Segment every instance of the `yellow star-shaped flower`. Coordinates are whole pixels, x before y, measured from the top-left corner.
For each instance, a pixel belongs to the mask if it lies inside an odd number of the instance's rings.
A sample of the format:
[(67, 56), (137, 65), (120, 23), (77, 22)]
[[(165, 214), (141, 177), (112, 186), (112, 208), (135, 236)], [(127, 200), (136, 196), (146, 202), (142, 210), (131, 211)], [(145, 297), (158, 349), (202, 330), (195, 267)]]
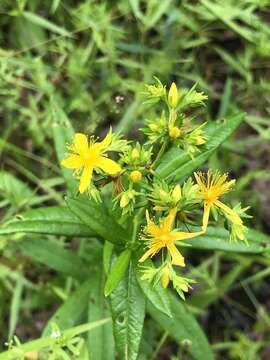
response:
[(76, 133), (74, 138), (73, 143), (69, 148), (70, 152), (69, 156), (61, 162), (62, 165), (68, 168), (77, 170), (75, 172), (76, 176), (79, 172), (80, 183), (79, 188), (79, 192), (82, 193), (86, 191), (91, 182), (93, 171), (95, 169), (101, 169), (106, 173), (110, 175), (114, 175), (120, 172), (121, 168), (116, 162), (112, 160), (107, 157), (106, 152), (112, 140), (112, 136), (109, 132), (102, 142), (95, 142), (92, 140), (88, 141), (88, 137), (81, 133)]
[(170, 210), (170, 211), (167, 217), (159, 221), (161, 222), (157, 225), (150, 219), (148, 211), (146, 211), (147, 226), (145, 227), (144, 232), (148, 241), (149, 239), (149, 250), (141, 257), (139, 261), (141, 262), (145, 261), (148, 257), (152, 257), (156, 254), (163, 248), (167, 248), (172, 260), (172, 265), (185, 266), (184, 257), (180, 253), (175, 245), (175, 241), (189, 239), (201, 235), (203, 231), (191, 233), (174, 231), (173, 226), (177, 211), (176, 207)]
[(209, 170), (206, 176), (200, 172), (194, 174), (196, 180), (199, 187), (199, 196), (203, 199), (204, 203), (204, 209), (202, 230), (205, 231), (208, 225), (210, 210), (212, 205), (216, 205), (226, 213), (230, 218), (232, 222), (238, 225), (242, 225), (243, 222), (237, 213), (232, 209), (220, 201), (219, 198), (222, 195), (230, 191), (236, 180), (227, 181), (228, 174), (221, 175), (218, 171), (214, 172)]

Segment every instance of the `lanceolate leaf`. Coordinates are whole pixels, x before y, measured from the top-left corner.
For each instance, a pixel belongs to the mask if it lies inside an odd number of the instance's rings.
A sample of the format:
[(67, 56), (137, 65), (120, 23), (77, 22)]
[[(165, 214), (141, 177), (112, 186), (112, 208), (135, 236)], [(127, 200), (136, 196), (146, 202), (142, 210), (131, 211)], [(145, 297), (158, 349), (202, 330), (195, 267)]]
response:
[[(88, 333), (88, 346), (90, 355), (90, 359), (99, 360), (115, 360), (114, 343), (112, 323), (111, 322), (101, 327), (95, 329)], [(104, 279), (105, 277), (103, 272), (99, 267), (96, 273), (92, 277), (93, 281), (90, 293), (89, 301), (88, 306), (88, 321), (90, 322), (109, 317), (111, 317), (107, 302), (104, 296)]]
[(229, 240), (229, 235), (228, 231), (223, 228), (219, 228), (209, 227), (204, 235), (194, 239), (185, 241), (186, 244), (190, 244), (194, 248), (205, 250), (220, 250), (239, 253), (262, 253), (270, 251), (270, 237), (256, 230), (249, 229), (247, 235), (248, 245), (243, 241), (233, 242)]
[[(88, 303), (90, 289), (92, 288), (94, 277), (86, 281), (81, 285), (79, 286), (77, 290), (72, 293), (67, 299), (57, 310), (48, 322), (43, 332), (43, 336), (50, 336), (52, 329), (51, 325), (56, 324), (60, 330), (64, 330), (72, 327), (78, 324), (81, 319), (83, 315), (86, 311)], [(84, 318), (82, 322), (87, 322)]]
[(177, 148), (173, 148), (167, 152), (164, 156), (162, 161), (156, 171), (162, 178), (166, 178), (170, 176), (174, 177), (175, 180), (179, 180), (180, 178), (190, 174), (206, 161), (217, 148), (231, 135), (244, 119), (244, 113), (241, 113), (230, 118), (225, 120), (220, 124), (214, 125), (210, 125), (204, 129), (208, 137), (208, 139), (202, 151), (197, 153), (193, 158), (184, 151)]
[(129, 249), (125, 249), (119, 256), (115, 261), (112, 266), (107, 279), (104, 290), (105, 296), (108, 296), (117, 286), (123, 277), (128, 267), (131, 255), (131, 250)]
[(118, 286), (110, 295), (110, 302), (113, 321), (114, 337), (118, 354), (121, 360), (137, 360), (138, 352), (142, 334), (145, 312), (145, 298), (141, 291), (136, 279), (135, 271), (131, 260), (127, 273)]
[(85, 224), (94, 232), (104, 239), (110, 242), (115, 244), (122, 245), (126, 244), (127, 235), (125, 230), (113, 219), (113, 217), (108, 214), (106, 207), (96, 203), (87, 199), (79, 198), (81, 199), (67, 198), (66, 201), (71, 211)]
[(164, 330), (168, 332), (171, 337), (181, 346), (183, 346), (182, 342), (186, 339), (190, 341), (190, 345), (187, 349), (187, 352), (191, 355), (194, 360), (212, 360), (214, 359), (212, 351), (210, 346), (205, 335), (194, 316), (190, 313), (187, 307), (181, 299), (177, 299), (174, 295), (170, 294), (170, 298), (172, 310), (172, 319), (156, 310), (156, 308), (150, 303), (147, 304), (147, 311), (151, 316)]
[(53, 269), (63, 273), (74, 277), (80, 279), (86, 279), (89, 274), (89, 269), (75, 253), (71, 251), (65, 249), (55, 243), (49, 242), (49, 241), (36, 238), (28, 238), (28, 239), (21, 241), (18, 246), (20, 250), (24, 255)]
[(89, 227), (82, 223), (80, 219), (65, 206), (53, 206), (51, 207), (43, 208), (26, 211), (12, 220), (4, 224), (0, 229), (0, 235), (10, 234), (22, 232), (23, 233), (34, 233), (54, 235), (59, 235), (85, 237), (95, 236), (95, 234)]

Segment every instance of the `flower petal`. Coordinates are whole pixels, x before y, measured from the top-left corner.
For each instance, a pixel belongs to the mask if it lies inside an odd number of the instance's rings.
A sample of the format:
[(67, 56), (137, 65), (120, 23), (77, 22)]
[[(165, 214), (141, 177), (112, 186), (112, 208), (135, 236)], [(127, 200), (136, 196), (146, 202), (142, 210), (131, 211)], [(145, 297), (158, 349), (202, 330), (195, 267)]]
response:
[(118, 173), (121, 171), (121, 167), (114, 161), (103, 156), (99, 156), (97, 160), (95, 162), (95, 166), (99, 167), (100, 168), (105, 172), (111, 175), (113, 175)]
[(238, 225), (242, 225), (243, 223), (242, 219), (239, 216), (235, 211), (220, 201), (218, 200), (217, 200), (213, 203), (220, 208), (226, 213), (228, 214), (232, 222), (233, 222)]
[(144, 262), (148, 257), (152, 257), (153, 256), (155, 251), (151, 248), (139, 259), (139, 262)]
[(86, 135), (81, 133), (76, 133), (74, 139), (74, 149), (77, 153), (81, 154), (82, 153), (86, 153), (84, 152), (88, 151), (88, 139)]
[(200, 231), (198, 232), (171, 232), (169, 235), (170, 239), (174, 241), (190, 239), (201, 235), (205, 232), (204, 231)]
[(79, 192), (82, 193), (87, 189), (91, 182), (93, 169), (92, 165), (84, 168), (80, 181)]
[(182, 256), (176, 247), (173, 243), (171, 243), (167, 245), (168, 250), (172, 258), (172, 264), (184, 267), (185, 265), (184, 257)]
[(103, 150), (107, 148), (110, 144), (112, 140), (112, 135), (110, 131), (103, 140), (99, 143), (100, 149), (101, 150)]
[(83, 166), (83, 159), (78, 155), (70, 155), (69, 157), (61, 161), (61, 165), (62, 165), (66, 167), (71, 169), (75, 169), (79, 168)]
[(164, 220), (163, 223), (163, 227), (162, 225), (163, 229), (167, 232), (170, 232), (172, 228), (174, 220), (175, 220), (175, 217), (177, 212), (177, 208), (172, 208), (174, 209), (171, 209), (168, 215)]
[(202, 230), (205, 232), (207, 228), (209, 219), (211, 204), (204, 204), (203, 222), (202, 226)]

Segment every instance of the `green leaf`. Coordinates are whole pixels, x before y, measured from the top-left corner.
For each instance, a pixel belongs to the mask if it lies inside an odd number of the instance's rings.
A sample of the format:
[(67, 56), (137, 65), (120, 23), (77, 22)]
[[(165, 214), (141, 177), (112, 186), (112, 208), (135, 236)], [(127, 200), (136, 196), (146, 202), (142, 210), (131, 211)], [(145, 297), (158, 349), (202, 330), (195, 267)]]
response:
[[(141, 280), (142, 271), (141, 271), (140, 267), (136, 267), (136, 272), (137, 280), (142, 290), (146, 297), (158, 310), (162, 312), (166, 315), (170, 317), (172, 317), (172, 313), (170, 304), (170, 300), (168, 294), (168, 290), (163, 288), (159, 283), (154, 286), (150, 282), (145, 280)], [(147, 262), (145, 262), (145, 265), (147, 265)]]
[(163, 178), (172, 177), (176, 180), (178, 180), (183, 177), (190, 174), (205, 162), (220, 145), (231, 135), (244, 119), (244, 113), (240, 113), (227, 119), (220, 124), (210, 125), (205, 128), (205, 132), (209, 137), (203, 150), (197, 153), (197, 155), (192, 158), (186, 152), (182, 150), (177, 148), (173, 148), (166, 153), (163, 158), (162, 161), (156, 170), (159, 175)]
[(19, 314), (22, 298), (23, 289), (24, 285), (24, 281), (23, 277), (21, 273), (19, 273), (17, 278), (15, 287), (13, 293), (11, 303), (10, 311), (9, 326), (8, 339), (12, 338), (16, 329)]
[(77, 181), (73, 178), (72, 170), (66, 168), (60, 165), (60, 162), (66, 157), (65, 155), (67, 151), (67, 144), (71, 144), (74, 136), (74, 131), (69, 119), (67, 117), (63, 110), (59, 107), (57, 101), (51, 97), (51, 106), (52, 128), (51, 126), (55, 149), (63, 177), (65, 180), (68, 189), (68, 193), (71, 195), (75, 193), (78, 189), (78, 185)]
[(122, 360), (136, 360), (138, 355), (139, 347), (141, 339), (144, 321), (145, 311), (145, 298), (142, 293), (136, 278), (135, 270), (131, 261), (127, 272), (115, 290), (111, 294), (109, 298), (110, 302), (113, 321), (113, 325), (115, 342), (119, 357)]
[(73, 292), (67, 299), (57, 310), (48, 322), (43, 332), (43, 337), (50, 336), (52, 330), (51, 325), (56, 324), (61, 331), (72, 327), (78, 324), (78, 323), (82, 318), (83, 314), (85, 314), (88, 304), (90, 290), (93, 285), (94, 278), (91, 278), (79, 286), (76, 291)]
[(182, 347), (183, 340), (188, 339), (192, 344), (187, 348), (187, 352), (191, 355), (193, 359), (198, 360), (202, 360), (202, 353), (204, 360), (213, 360), (214, 358), (211, 348), (205, 335), (194, 316), (190, 313), (187, 307), (181, 300), (176, 298), (174, 295), (170, 294), (170, 299), (172, 310), (172, 319), (156, 310), (154, 306), (149, 303), (147, 305), (147, 311), (151, 316), (164, 330), (168, 332), (171, 337)]
[(82, 237), (90, 237), (95, 235), (91, 229), (84, 224), (66, 206), (51, 206), (53, 207), (42, 208), (30, 210), (23, 213), (10, 221), (5, 223), (0, 229), (0, 235), (12, 234), (21, 232), (24, 233), (34, 233), (54, 235), (61, 235), (75, 237), (75, 236)]
[(131, 255), (131, 250), (129, 249), (125, 249), (113, 263), (106, 282), (104, 292), (107, 297), (117, 286), (125, 274), (126, 271), (129, 264), (130, 259)]
[(124, 245), (127, 241), (127, 236), (126, 232), (109, 214), (105, 206), (94, 202), (89, 199), (77, 198), (79, 199), (69, 198), (69, 196), (66, 200), (68, 206), (73, 213), (85, 224), (93, 231), (104, 239), (112, 243), (120, 245), (120, 244)]
[(55, 270), (74, 277), (78, 279), (86, 279), (89, 274), (89, 269), (79, 257), (74, 252), (67, 250), (60, 246), (56, 243), (48, 242), (50, 241), (34, 238), (29, 238), (18, 243), (19, 250), (26, 256)]
[(24, 18), (33, 23), (34, 24), (46, 29), (63, 36), (70, 36), (70, 34), (68, 31), (46, 19), (38, 15), (31, 12), (25, 11), (23, 14)]
[[(100, 360), (115, 360), (114, 343), (112, 323), (110, 322), (104, 326), (96, 329), (88, 333), (88, 346), (91, 359)], [(92, 322), (107, 317), (111, 316), (109, 310), (108, 305), (104, 296), (104, 281), (105, 279), (104, 272), (99, 269), (93, 278), (93, 282), (90, 293), (88, 311), (88, 321)]]
[(247, 236), (248, 244), (242, 241), (235, 242), (229, 241), (229, 232), (223, 228), (219, 228), (209, 227), (204, 235), (198, 237), (191, 240), (185, 241), (185, 244), (190, 244), (194, 248), (205, 250), (219, 250), (231, 252), (242, 253), (260, 253), (269, 252), (270, 248), (270, 237), (256, 230), (249, 229)]

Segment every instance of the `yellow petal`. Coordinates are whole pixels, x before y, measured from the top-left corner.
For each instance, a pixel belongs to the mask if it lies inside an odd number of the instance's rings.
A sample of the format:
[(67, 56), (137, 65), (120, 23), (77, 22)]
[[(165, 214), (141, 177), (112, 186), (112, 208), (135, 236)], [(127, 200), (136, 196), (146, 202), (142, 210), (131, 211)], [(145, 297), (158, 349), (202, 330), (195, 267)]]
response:
[(112, 134), (109, 132), (103, 140), (104, 141), (102, 141), (97, 145), (99, 145), (99, 149), (102, 150), (106, 149), (110, 144), (112, 140)]
[(150, 248), (139, 260), (139, 262), (144, 262), (148, 257), (152, 257), (154, 253), (153, 249)]
[(178, 90), (176, 84), (173, 82), (171, 85), (170, 90), (169, 88), (168, 98), (169, 104), (171, 107), (176, 108), (178, 101)]
[(66, 159), (62, 160), (61, 163), (62, 165), (68, 168), (75, 169), (79, 168), (83, 166), (83, 160), (80, 156), (76, 155), (71, 155)]
[(207, 228), (209, 219), (211, 205), (207, 204), (205, 204), (204, 207), (203, 222), (202, 226), (202, 230), (205, 232)]
[(232, 222), (236, 223), (234, 224), (242, 225), (243, 223), (242, 219), (239, 216), (235, 211), (220, 201), (218, 200), (217, 199), (214, 203), (215, 205), (219, 207), (226, 213), (230, 216)]
[(118, 173), (121, 171), (121, 167), (114, 161), (103, 156), (100, 156), (95, 163), (95, 167), (96, 166), (100, 168), (105, 172), (111, 175), (113, 175)]
[(88, 151), (88, 139), (86, 135), (81, 133), (76, 133), (74, 139), (74, 145), (75, 151), (79, 153), (79, 154), (84, 153), (87, 151)]
[(200, 231), (198, 232), (172, 232), (167, 236), (169, 236), (171, 240), (175, 241), (182, 240), (190, 239), (201, 235), (205, 232), (204, 231)]
[(82, 193), (87, 189), (91, 182), (93, 169), (92, 165), (84, 168), (80, 181), (79, 192)]
[(173, 243), (167, 245), (168, 250), (172, 258), (172, 264), (184, 267), (185, 265), (184, 257), (182, 256), (176, 247)]
[(165, 231), (170, 232), (172, 228), (174, 220), (175, 220), (175, 217), (177, 212), (177, 208), (172, 208), (174, 209), (171, 209), (167, 217), (165, 218), (163, 222), (163, 226), (162, 226), (164, 230), (167, 230)]

